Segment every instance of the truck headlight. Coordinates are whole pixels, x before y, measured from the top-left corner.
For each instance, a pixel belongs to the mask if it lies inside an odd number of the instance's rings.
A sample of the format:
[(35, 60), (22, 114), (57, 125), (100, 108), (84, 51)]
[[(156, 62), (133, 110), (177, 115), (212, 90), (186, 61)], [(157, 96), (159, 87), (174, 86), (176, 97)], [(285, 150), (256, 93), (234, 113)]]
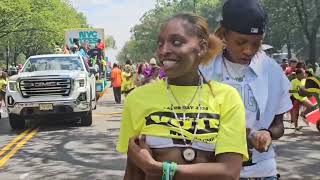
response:
[(86, 83), (86, 80), (82, 78), (83, 79), (76, 79), (76, 81), (75, 81), (77, 86), (80, 87), (85, 87)]
[(17, 91), (17, 82), (15, 81), (9, 81), (8, 84), (9, 91)]

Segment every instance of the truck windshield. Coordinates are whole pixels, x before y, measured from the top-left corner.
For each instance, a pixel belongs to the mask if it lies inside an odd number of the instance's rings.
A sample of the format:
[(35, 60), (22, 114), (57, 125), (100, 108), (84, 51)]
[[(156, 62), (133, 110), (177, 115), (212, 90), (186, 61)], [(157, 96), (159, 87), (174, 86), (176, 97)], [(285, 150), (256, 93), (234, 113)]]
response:
[(22, 72), (30, 72), (39, 71), (58, 70), (66, 70), (70, 71), (71, 70), (76, 71), (74, 70), (83, 71), (84, 69), (83, 64), (82, 64), (80, 59), (77, 57), (42, 57), (40, 58), (30, 58), (28, 62), (26, 63)]

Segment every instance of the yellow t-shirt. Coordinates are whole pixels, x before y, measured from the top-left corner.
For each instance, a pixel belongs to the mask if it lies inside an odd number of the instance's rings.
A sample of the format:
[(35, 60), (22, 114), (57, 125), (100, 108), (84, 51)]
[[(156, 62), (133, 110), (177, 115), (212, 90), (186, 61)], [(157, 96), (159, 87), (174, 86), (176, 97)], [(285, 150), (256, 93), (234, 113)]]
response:
[[(172, 95), (167, 91), (166, 84), (162, 79), (153, 83), (137, 88), (127, 96), (123, 112), (119, 138), (117, 146), (117, 150), (122, 153), (126, 153), (128, 149), (128, 142), (131, 137), (139, 135), (145, 135), (169, 138), (182, 139), (178, 121), (175, 117), (172, 108), (174, 108), (179, 118), (182, 114), (184, 108), (187, 117), (185, 121), (179, 120), (181, 123), (182, 133), (188, 141), (193, 139), (195, 124), (199, 125), (194, 140), (215, 145), (215, 154), (230, 152), (242, 154), (244, 161), (248, 159), (246, 138), (245, 117), (245, 110), (241, 98), (235, 89), (228, 85), (212, 81), (209, 82), (213, 92), (210, 89), (208, 84), (204, 84), (202, 90), (199, 90), (193, 102), (188, 106), (179, 106)], [(177, 86), (169, 85), (172, 92), (181, 105), (188, 104), (196, 92), (197, 86)], [(197, 116), (200, 110), (199, 119), (196, 123), (193, 123)], [(199, 106), (199, 94), (201, 97), (201, 106)]]
[(133, 89), (134, 87), (133, 76), (131, 76), (131, 73), (123, 72), (121, 74), (122, 83), (121, 84), (121, 91), (128, 91)]
[[(301, 80), (301, 81), (298, 79), (296, 78), (292, 80), (291, 83), (291, 90), (297, 90), (297, 91), (301, 88), (299, 87), (303, 87), (305, 83), (305, 80)], [(303, 101), (307, 99), (307, 97), (303, 97), (301, 96), (297, 93), (292, 93), (292, 96), (296, 99), (300, 101)]]
[(5, 91), (6, 85), (7, 87), (7, 80), (5, 79), (0, 79), (0, 90)]

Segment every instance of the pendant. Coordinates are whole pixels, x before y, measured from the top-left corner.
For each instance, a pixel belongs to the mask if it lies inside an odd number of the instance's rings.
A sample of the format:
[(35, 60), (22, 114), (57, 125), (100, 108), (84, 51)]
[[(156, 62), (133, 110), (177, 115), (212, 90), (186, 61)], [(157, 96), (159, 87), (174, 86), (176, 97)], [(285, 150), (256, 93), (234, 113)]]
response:
[(191, 163), (196, 157), (196, 151), (194, 149), (190, 148), (186, 148), (182, 150), (181, 154), (183, 158), (187, 163)]

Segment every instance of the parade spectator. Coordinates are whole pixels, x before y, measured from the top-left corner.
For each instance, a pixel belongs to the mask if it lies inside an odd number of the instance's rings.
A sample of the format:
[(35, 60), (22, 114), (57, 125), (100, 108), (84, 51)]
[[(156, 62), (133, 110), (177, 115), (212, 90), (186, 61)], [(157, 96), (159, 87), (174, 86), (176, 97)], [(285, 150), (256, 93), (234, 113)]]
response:
[(104, 41), (103, 43), (100, 38), (99, 40), (98, 38), (98, 42), (97, 47), (99, 50), (104, 51), (105, 47)]
[(298, 63), (298, 60), (293, 58), (294, 59), (290, 59), (289, 62), (289, 67), (286, 68), (285, 75), (288, 76), (289, 76), (295, 72), (297, 63)]
[(70, 54), (70, 49), (68, 45), (66, 43), (65, 47), (64, 45), (63, 54)]
[(79, 39), (77, 38), (73, 38), (73, 46), (77, 46), (79, 49), (80, 46)]
[(88, 47), (87, 48), (88, 44), (84, 42), (83, 42), (80, 47), (79, 54), (83, 59), (87, 59), (88, 57), (87, 53)]
[(98, 45), (97, 43), (96, 47), (100, 52), (100, 56), (98, 57), (99, 61), (100, 61), (105, 58), (105, 51), (104, 53), (106, 46), (105, 48), (105, 43), (100, 39), (98, 39)]
[(102, 78), (106, 77), (107, 65), (107, 61), (104, 59), (102, 59), (101, 62), (101, 76)]
[(159, 77), (160, 75), (160, 67), (158, 66), (155, 58), (151, 58), (149, 63), (150, 65), (148, 69), (147, 68), (145, 75), (146, 73), (146, 75), (144, 83), (145, 84), (149, 83), (154, 82), (160, 79)]
[(291, 118), (291, 122), (294, 123), (295, 131), (293, 131), (297, 134), (301, 134), (300, 129), (298, 125), (298, 121), (300, 106), (302, 105), (306, 107), (307, 108), (306, 112), (307, 111), (313, 107), (312, 103), (310, 101), (307, 97), (303, 97), (298, 94), (299, 91), (301, 87), (304, 87), (305, 81), (305, 72), (302, 70), (304, 69), (297, 69), (295, 73), (296, 74), (296, 78), (291, 81), (291, 88), (289, 91), (291, 94), (291, 98), (293, 105), (293, 106), (290, 112)]
[(144, 84), (146, 77), (145, 73), (146, 69), (146, 64), (144, 63), (140, 63), (142, 64), (139, 64), (136, 77), (136, 86), (139, 86), (144, 85)]
[(119, 69), (117, 64), (115, 63), (114, 62), (113, 68), (111, 72), (111, 84), (113, 88), (113, 90), (115, 101), (118, 104), (122, 103), (121, 102), (121, 73), (122, 73), (120, 69)]
[(289, 66), (288, 60), (286, 59), (282, 59), (281, 67), (284, 73), (285, 71), (286, 73), (286, 70)]
[(71, 54), (79, 54), (79, 47), (76, 45), (74, 45), (71, 49)]
[(300, 69), (304, 71), (306, 70), (306, 64), (303, 62), (298, 62), (296, 65), (296, 66), (295, 70)]
[(244, 163), (241, 172), (241, 179), (245, 180), (252, 179), (259, 179), (263, 180), (270, 179), (277, 179), (277, 169), (274, 149), (272, 145), (272, 140), (276, 140), (284, 134), (283, 114), (290, 110), (292, 106), (289, 95), (290, 83), (282, 71), (281, 67), (275, 61), (259, 50), (261, 46), (266, 28), (267, 19), (267, 15), (257, 0), (227, 0), (223, 6), (221, 26), (217, 30), (216, 34), (224, 41), (225, 47), (221, 54), (216, 58), (207, 66), (202, 67), (202, 72), (206, 80), (216, 80), (230, 85), (236, 88), (241, 96), (246, 110), (246, 124), (248, 132), (248, 140), (250, 160)]
[(314, 68), (312, 65), (313, 64), (308, 63), (307, 66), (307, 67), (306, 71), (312, 74), (313, 75), (314, 75), (314, 71), (315, 73)]
[(133, 90), (135, 86), (134, 83), (133, 71), (130, 60), (127, 60), (126, 63), (125, 67), (124, 65), (124, 70), (122, 72), (122, 77), (121, 92), (126, 96)]
[(160, 68), (159, 77), (159, 79), (164, 79), (166, 76), (165, 72), (163, 68)]
[(2, 110), (1, 110), (3, 102), (4, 104), (5, 102), (6, 87), (8, 83), (7, 77), (7, 73), (3, 71), (2, 71), (0, 75), (0, 111), (1, 109), (0, 113), (0, 117), (1, 119), (1, 114)]
[[(138, 180), (149, 179), (170, 179), (191, 179), (239, 179), (242, 159), (247, 159), (245, 120), (244, 108), (240, 97), (235, 89), (227, 85), (213, 81), (208, 82), (203, 79), (198, 70), (199, 63), (207, 63), (215, 56), (222, 46), (221, 42), (214, 36), (209, 34), (208, 25), (202, 17), (189, 14), (180, 14), (171, 18), (162, 26), (157, 50), (157, 55), (167, 75), (167, 79), (146, 85), (136, 89), (127, 97), (123, 112), (117, 151), (124, 153), (128, 153), (126, 169), (124, 179)], [(146, 135), (146, 137), (134, 138), (139, 135)]]
[(151, 58), (149, 62), (149, 63), (151, 67), (151, 68), (157, 66), (157, 63), (155, 58)]
[(146, 83), (152, 83), (157, 81), (161, 79), (159, 78), (160, 72), (160, 68), (159, 66), (155, 66), (153, 67), (152, 68), (152, 72)]

